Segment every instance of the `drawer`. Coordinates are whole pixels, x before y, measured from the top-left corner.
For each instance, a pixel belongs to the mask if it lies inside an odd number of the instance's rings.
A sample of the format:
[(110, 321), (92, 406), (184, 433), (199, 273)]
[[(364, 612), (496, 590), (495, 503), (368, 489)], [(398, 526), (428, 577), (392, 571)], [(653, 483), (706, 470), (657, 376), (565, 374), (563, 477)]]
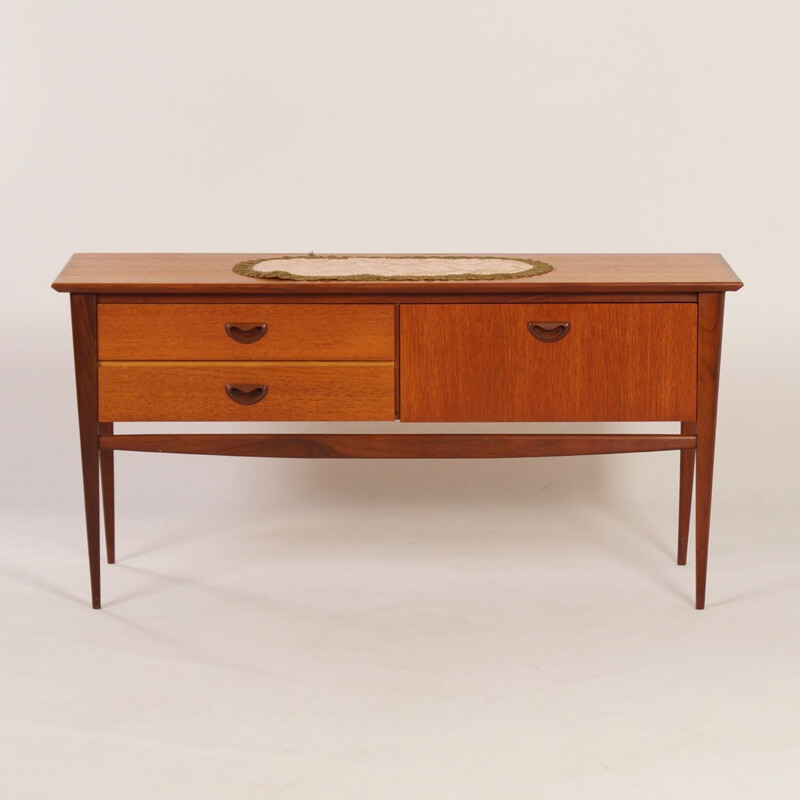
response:
[[(402, 421), (687, 421), (696, 420), (697, 306), (693, 303), (579, 303), (571, 304), (541, 304), (403, 305), (400, 314), (400, 409)], [(555, 323), (568, 323), (568, 331)]]
[(271, 361), (275, 360), (386, 361), (394, 359), (394, 307), (390, 305), (325, 304), (121, 304), (103, 303), (98, 306), (98, 352), (100, 360), (188, 360)]
[(394, 367), (393, 363), (291, 363), (279, 362), (255, 364), (236, 362), (206, 363), (115, 362), (100, 364), (98, 368), (99, 421), (210, 421), (391, 420), (395, 418)]

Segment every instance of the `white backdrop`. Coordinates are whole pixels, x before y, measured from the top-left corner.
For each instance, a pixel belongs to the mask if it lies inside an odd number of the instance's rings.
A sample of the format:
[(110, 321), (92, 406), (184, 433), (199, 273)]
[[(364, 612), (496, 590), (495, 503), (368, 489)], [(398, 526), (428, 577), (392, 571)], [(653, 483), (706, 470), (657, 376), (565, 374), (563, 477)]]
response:
[[(3, 0), (0, 4), (0, 427), (0, 795), (11, 797), (281, 797), (287, 800), (457, 798), (795, 798), (797, 791), (798, 538), (799, 262), (800, 14), (796, 1), (486, 0), (286, 0), (141, 0), (134, 2)], [(540, 460), (434, 462), (282, 461), (119, 454), (117, 566), (103, 568), (104, 610), (89, 610), (68, 300), (48, 286), (74, 251), (295, 251), (376, 252), (721, 251), (746, 284), (727, 299), (707, 610), (694, 612), (692, 567), (675, 567), (678, 467), (677, 453)]]
[[(469, 251), (474, 252), (721, 251), (747, 284), (727, 300), (715, 500), (769, 510), (790, 503), (796, 509), (797, 365), (798, 214), (799, 60), (793, 39), (799, 15), (791, 2), (680, 2), (660, 5), (635, 2), (240, 2), (76, 3), (6, 2), (0, 5), (2, 248), (2, 500), (4, 507), (80, 508), (78, 460), (67, 298), (51, 292), (49, 283), (73, 251)], [(444, 492), (453, 474), (487, 498), (507, 486), (550, 483), (576, 497), (594, 486), (612, 503), (616, 496), (672, 502), (677, 480), (677, 455), (631, 456), (557, 463), (462, 464), (446, 475), (433, 464), (282, 464), (130, 455), (120, 457), (120, 497), (178, 509), (191, 499), (210, 508), (268, 501), (274, 486), (302, 501), (309, 491), (361, 482), (368, 496), (390, 481), (404, 499), (426, 491)]]

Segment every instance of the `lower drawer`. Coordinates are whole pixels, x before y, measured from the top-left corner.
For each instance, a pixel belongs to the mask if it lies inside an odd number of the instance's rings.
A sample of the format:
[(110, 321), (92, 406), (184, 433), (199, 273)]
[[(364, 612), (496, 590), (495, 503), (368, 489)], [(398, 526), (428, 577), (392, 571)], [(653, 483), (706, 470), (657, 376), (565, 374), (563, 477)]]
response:
[(193, 363), (145, 362), (101, 362), (98, 369), (99, 415), (100, 422), (129, 421), (292, 421), (390, 420), (395, 418), (394, 363), (354, 362), (343, 363), (295, 362), (244, 363), (238, 362)]

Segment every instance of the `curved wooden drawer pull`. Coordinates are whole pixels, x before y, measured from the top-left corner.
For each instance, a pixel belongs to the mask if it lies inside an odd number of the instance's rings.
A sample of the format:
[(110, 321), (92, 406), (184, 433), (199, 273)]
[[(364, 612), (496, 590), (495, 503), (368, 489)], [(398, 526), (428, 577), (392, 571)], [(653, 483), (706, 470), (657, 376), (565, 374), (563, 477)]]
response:
[(540, 341), (548, 343), (557, 341), (565, 337), (569, 332), (571, 327), (569, 322), (536, 322), (532, 321), (527, 323), (527, 327), (530, 334)]
[(242, 384), (226, 384), (225, 389), (228, 396), (234, 401), (242, 405), (252, 405), (262, 400), (268, 393), (268, 385)]
[(259, 340), (266, 334), (268, 326), (266, 323), (225, 323), (225, 329), (228, 335), (237, 342), (244, 344), (248, 344), (253, 343)]

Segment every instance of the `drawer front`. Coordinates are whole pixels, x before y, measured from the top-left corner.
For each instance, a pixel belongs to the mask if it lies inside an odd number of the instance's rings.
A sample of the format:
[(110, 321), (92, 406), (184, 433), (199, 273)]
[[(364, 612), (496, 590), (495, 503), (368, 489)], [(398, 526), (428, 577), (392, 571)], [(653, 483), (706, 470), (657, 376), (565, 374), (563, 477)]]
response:
[(400, 316), (400, 411), (402, 421), (691, 421), (696, 419), (697, 307), (694, 303), (574, 304), (545, 304), (403, 305)]
[(391, 420), (395, 418), (394, 365), (390, 363), (271, 363), (267, 364), (219, 363), (218, 364), (116, 362), (99, 364), (99, 421), (282, 421)]
[(185, 360), (196, 361), (219, 360), (239, 361), (308, 360), (339, 361), (386, 361), (394, 359), (394, 307), (390, 305), (298, 304), (103, 304), (98, 305), (98, 352), (100, 360)]

